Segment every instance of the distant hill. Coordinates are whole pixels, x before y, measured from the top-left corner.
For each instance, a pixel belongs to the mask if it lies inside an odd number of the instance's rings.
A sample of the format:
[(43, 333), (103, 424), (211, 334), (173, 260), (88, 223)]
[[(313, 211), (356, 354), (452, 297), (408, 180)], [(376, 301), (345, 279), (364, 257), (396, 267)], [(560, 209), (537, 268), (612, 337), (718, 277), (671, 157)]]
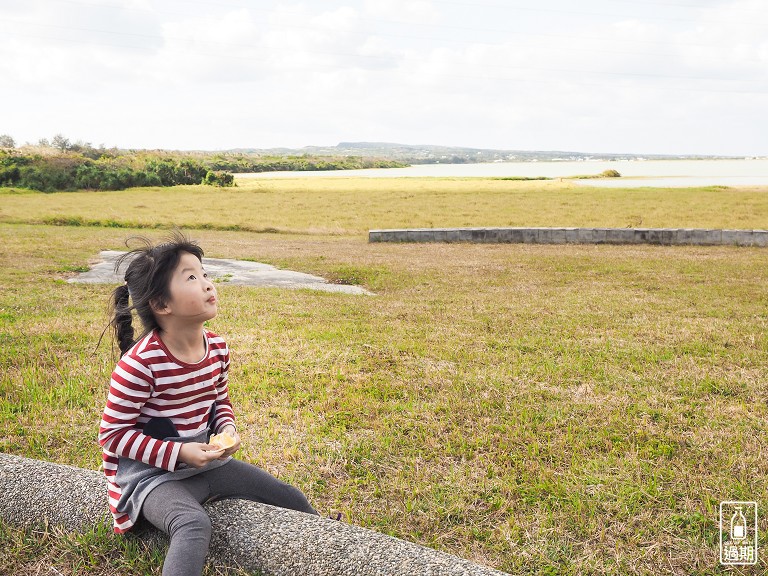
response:
[(562, 151), (537, 151), (490, 149), (426, 145), (414, 145), (380, 142), (342, 142), (334, 146), (308, 146), (300, 148), (270, 148), (266, 149), (242, 148), (226, 151), (245, 154), (291, 156), (296, 155), (327, 156), (351, 156), (391, 160), (415, 164), (442, 163), (477, 163), (515, 161), (563, 161), (598, 160), (626, 160), (645, 159), (652, 160), (687, 159), (706, 159), (735, 158), (727, 156), (644, 154), (630, 153), (605, 153)]

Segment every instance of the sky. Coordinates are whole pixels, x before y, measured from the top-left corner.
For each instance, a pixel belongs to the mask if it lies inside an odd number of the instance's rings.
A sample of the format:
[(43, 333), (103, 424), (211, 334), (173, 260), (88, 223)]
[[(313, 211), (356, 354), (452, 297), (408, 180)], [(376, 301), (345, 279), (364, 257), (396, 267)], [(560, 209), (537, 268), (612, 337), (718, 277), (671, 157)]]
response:
[(768, 155), (768, 3), (763, 0), (479, 0), (324, 0), (320, 1), (178, 0), (0, 0), (0, 133), (12, 136), (18, 146), (61, 134), (71, 140), (109, 147), (188, 150), (320, 146), (366, 141), (505, 149), (662, 154)]

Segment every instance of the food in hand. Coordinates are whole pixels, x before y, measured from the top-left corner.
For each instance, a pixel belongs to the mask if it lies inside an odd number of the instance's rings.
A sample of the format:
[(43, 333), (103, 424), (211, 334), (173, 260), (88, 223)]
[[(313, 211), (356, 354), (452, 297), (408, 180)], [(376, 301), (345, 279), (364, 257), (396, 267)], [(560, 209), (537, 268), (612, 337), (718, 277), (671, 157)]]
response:
[(235, 437), (230, 434), (231, 433), (225, 431), (219, 434), (213, 435), (210, 437), (209, 444), (217, 446), (221, 449), (227, 449), (232, 447), (235, 445), (236, 441)]

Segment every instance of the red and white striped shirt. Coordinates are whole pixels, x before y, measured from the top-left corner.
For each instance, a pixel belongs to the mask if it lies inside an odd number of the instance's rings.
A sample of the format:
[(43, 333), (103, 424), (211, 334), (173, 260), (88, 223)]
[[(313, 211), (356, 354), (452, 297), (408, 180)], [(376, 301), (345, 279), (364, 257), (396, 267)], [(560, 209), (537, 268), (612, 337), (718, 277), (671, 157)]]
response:
[(114, 518), (114, 531), (120, 533), (129, 530), (133, 524), (127, 514), (116, 509), (123, 491), (116, 481), (119, 457), (127, 457), (169, 471), (176, 470), (181, 443), (155, 439), (142, 433), (143, 426), (151, 417), (168, 417), (177, 429), (179, 436), (192, 436), (206, 429), (212, 405), (216, 403), (214, 417), (216, 433), (228, 424), (234, 425), (234, 415), (228, 395), (228, 371), (230, 360), (228, 347), (222, 338), (204, 329), (206, 356), (196, 364), (189, 364), (174, 358), (155, 331), (142, 338), (121, 358), (112, 375), (107, 403), (101, 421), (98, 440), (103, 450), (103, 465), (108, 485), (109, 508)]

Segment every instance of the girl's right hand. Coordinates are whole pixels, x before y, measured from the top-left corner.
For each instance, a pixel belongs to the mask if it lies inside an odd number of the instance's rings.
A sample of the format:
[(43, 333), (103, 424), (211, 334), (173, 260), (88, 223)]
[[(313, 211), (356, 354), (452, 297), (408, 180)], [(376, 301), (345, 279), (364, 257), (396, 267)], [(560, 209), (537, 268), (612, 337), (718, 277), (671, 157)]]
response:
[(203, 443), (190, 442), (188, 443), (183, 443), (178, 456), (178, 460), (195, 468), (199, 468), (222, 456), (223, 450), (215, 446)]

